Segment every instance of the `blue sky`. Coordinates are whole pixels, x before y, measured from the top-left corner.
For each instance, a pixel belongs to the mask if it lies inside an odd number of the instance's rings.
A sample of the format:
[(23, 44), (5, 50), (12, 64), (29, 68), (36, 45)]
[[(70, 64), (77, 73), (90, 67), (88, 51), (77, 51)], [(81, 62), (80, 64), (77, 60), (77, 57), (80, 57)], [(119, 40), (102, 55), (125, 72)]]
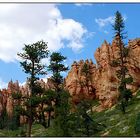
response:
[[(8, 82), (12, 79), (13, 81), (17, 80), (21, 83), (25, 82), (28, 75), (24, 74), (20, 66), (19, 61), (20, 61), (16, 54), (21, 51), (25, 44), (32, 43), (43, 39), (44, 41), (48, 42), (48, 46), (51, 51), (58, 51), (67, 57), (67, 61), (64, 63), (70, 66), (74, 60), (87, 59), (92, 59), (95, 63), (94, 54), (98, 46), (99, 48), (105, 39), (106, 40), (111, 43), (112, 39), (113, 33), (111, 25), (114, 20), (114, 15), (117, 10), (119, 10), (123, 16), (125, 20), (126, 30), (128, 34), (128, 39), (132, 39), (140, 37), (140, 33), (139, 28), (140, 22), (139, 18), (140, 12), (140, 4), (110, 4), (98, 3), (100, 4), (90, 3), (83, 4), (77, 3), (71, 4), (9, 4), (0, 4), (0, 32), (1, 30), (0, 39), (0, 89), (6, 86)], [(48, 59), (44, 62), (48, 65)]]

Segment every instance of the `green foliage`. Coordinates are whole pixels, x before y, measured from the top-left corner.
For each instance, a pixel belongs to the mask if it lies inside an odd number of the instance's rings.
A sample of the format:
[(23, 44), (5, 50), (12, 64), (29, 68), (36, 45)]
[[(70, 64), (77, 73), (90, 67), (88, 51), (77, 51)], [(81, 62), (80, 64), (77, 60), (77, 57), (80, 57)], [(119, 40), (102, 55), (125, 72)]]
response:
[(44, 97), (46, 97), (46, 99), (49, 99), (51, 101), (55, 100), (57, 96), (57, 94), (54, 90), (48, 89), (46, 92), (45, 90)]
[(42, 87), (41, 86), (39, 82), (35, 82), (34, 84), (33, 93), (34, 95), (32, 96), (35, 96), (41, 94), (45, 92), (45, 89)]
[(69, 123), (68, 119), (69, 121), (70, 109), (69, 98), (70, 96), (68, 92), (63, 90), (62, 90), (60, 94), (59, 92), (60, 97), (59, 100), (60, 98), (60, 102), (59, 106), (56, 106), (55, 108), (55, 112), (57, 115), (55, 118), (54, 122), (54, 126), (56, 130), (56, 133), (58, 133), (62, 136), (69, 136), (69, 129), (68, 131), (69, 127)]
[[(140, 100), (139, 96), (140, 94), (138, 91), (138, 93), (132, 101), (132, 104), (126, 108), (126, 114), (122, 114), (119, 109), (115, 106), (114, 106), (111, 108), (98, 112), (95, 111), (93, 114), (89, 115), (97, 124), (104, 124), (106, 127), (99, 125), (98, 128), (100, 131), (96, 132), (93, 133), (92, 137), (134, 137), (139, 136), (139, 134), (135, 134), (135, 126), (137, 121), (137, 116), (139, 113), (140, 104)], [(84, 133), (85, 129), (82, 124), (82, 122), (83, 120), (81, 116), (80, 118), (77, 112), (75, 112), (69, 114), (68, 125), (68, 129), (69, 135), (67, 136), (74, 137), (86, 137), (86, 134)], [(49, 128), (45, 129), (42, 125), (35, 123), (33, 124), (32, 131), (32, 137), (63, 137), (62, 132), (60, 129), (58, 130), (56, 125), (54, 125), (54, 119), (52, 119), (52, 124)], [(18, 129), (13, 131), (9, 130), (4, 130), (6, 129), (0, 130), (0, 137), (22, 137), (21, 129), (22, 131), (23, 129), (23, 136), (25, 136), (25, 133), (26, 127), (24, 128), (23, 126)], [(94, 123), (93, 127), (95, 125)]]
[[(64, 60), (66, 60), (66, 57), (62, 56), (59, 52), (53, 52), (50, 57), (51, 59), (52, 64), (56, 63), (57, 64), (58, 64)], [(61, 64), (62, 67), (60, 68), (63, 68), (63, 66)], [(52, 68), (51, 67), (51, 69), (52, 69)]]
[(50, 112), (54, 111), (54, 110), (53, 106), (48, 106), (42, 110), (45, 112)]
[(124, 59), (126, 57), (128, 57), (129, 53), (129, 48), (124, 47), (123, 50), (123, 55)]
[(20, 126), (19, 118), (19, 114), (14, 110), (13, 112), (13, 116), (11, 118), (7, 116), (9, 115), (7, 113), (5, 108), (2, 112), (0, 119), (0, 129), (15, 130)]
[(132, 98), (132, 91), (130, 89), (126, 89), (126, 91), (125, 89), (123, 95), (124, 93), (124, 97), (128, 103), (128, 100)]
[(120, 65), (120, 69), (116, 71), (117, 78), (120, 79), (122, 79), (122, 82), (125, 80), (123, 79), (122, 78), (122, 75), (125, 74), (125, 76), (128, 71), (127, 67), (125, 66), (121, 67)]
[(133, 81), (133, 79), (131, 75), (130, 77), (128, 77), (124, 79), (123, 80), (122, 82), (127, 84), (131, 84)]
[[(43, 58), (47, 58), (48, 56), (49, 51), (46, 49), (48, 49), (47, 47), (47, 43), (46, 43), (43, 41), (39, 41), (30, 45), (25, 45), (25, 47), (23, 49), (23, 53), (18, 53), (18, 57), (19, 56), (25, 60), (26, 61), (20, 62), (20, 63), (23, 68), (24, 72), (29, 74), (32, 75), (32, 69), (34, 69), (34, 74), (46, 74), (46, 72), (42, 70), (45, 68), (45, 65), (42, 65), (41, 61)], [(31, 77), (34, 78), (36, 77)]]
[(78, 103), (77, 108), (80, 114), (82, 114), (86, 113), (87, 110), (90, 109), (91, 104), (87, 101), (89, 100), (83, 99), (85, 100), (81, 100), (79, 104)]
[[(61, 72), (64, 72), (68, 70), (68, 67), (65, 67), (64, 63), (63, 65), (63, 61), (67, 58), (61, 55), (61, 54), (57, 52), (53, 52), (50, 57), (50, 64), (47, 69), (53, 73), (53, 76), (51, 78), (55, 87), (55, 93), (53, 93), (55, 98), (55, 99), (52, 100), (55, 102), (55, 106), (54, 110), (55, 114), (55, 125), (58, 127), (56, 132), (60, 130), (63, 134), (62, 134), (63, 136), (67, 135), (67, 115), (69, 114), (68, 99), (68, 94), (67, 92), (63, 90), (63, 77), (61, 76)], [(50, 107), (53, 105), (49, 104)], [(50, 121), (50, 118), (47, 120)]]
[[(55, 86), (56, 85), (59, 85), (63, 83), (63, 77), (59, 74), (61, 73), (54, 73), (52, 77), (51, 77), (54, 84), (55, 82)], [(56, 84), (56, 83), (57, 83), (58, 84)]]
[(15, 112), (20, 113), (18, 114), (23, 115), (27, 116), (27, 112), (26, 111), (22, 106), (18, 105), (14, 107)]
[(136, 136), (140, 136), (140, 113), (138, 113), (135, 125), (135, 133), (138, 135)]
[(12, 93), (12, 98), (16, 100), (20, 100), (22, 98), (22, 94), (20, 93)]
[(0, 129), (2, 129), (6, 127), (8, 118), (8, 115), (6, 111), (6, 109), (5, 107), (1, 113), (0, 120)]
[(115, 22), (113, 26), (114, 32), (115, 30), (115, 35), (118, 35), (122, 38), (120, 39), (124, 39), (124, 32), (123, 32), (125, 27), (124, 20), (120, 12), (118, 10), (115, 14)]
[(7, 125), (6, 129), (11, 130), (15, 130), (19, 127), (18, 124), (17, 120), (18, 122), (17, 117), (13, 116), (15, 117), (11, 117), (13, 118), (7, 120)]
[(88, 66), (85, 62), (82, 68), (82, 73), (86, 74), (85, 75), (86, 77), (89, 73), (89, 64)]
[(53, 82), (55, 86), (55, 90), (56, 90), (58, 91), (60, 87), (59, 87), (63, 82), (63, 77), (61, 76), (61, 72), (64, 72), (68, 70), (68, 67), (65, 67), (65, 65), (63, 63), (64, 60), (66, 60), (66, 57), (62, 56), (61, 53), (55, 52), (53, 52), (50, 57), (50, 65), (48, 66), (48, 70), (52, 72), (53, 74), (52, 78), (51, 76)]
[(118, 59), (114, 60), (113, 60), (110, 65), (113, 67), (117, 67), (121, 64), (120, 63)]
[(41, 101), (40, 97), (33, 96), (32, 95), (26, 103), (26, 106), (30, 106), (35, 108), (35, 107), (39, 106), (38, 105)]
[(80, 126), (79, 124), (80, 128), (78, 129), (84, 137), (85, 136), (89, 136), (87, 137), (91, 136), (95, 136), (96, 133), (104, 129), (104, 125), (100, 124), (93, 120), (93, 118), (86, 112), (90, 109), (91, 105), (89, 101), (88, 103), (88, 100), (83, 100), (78, 104), (77, 109), (78, 117), (80, 121)]
[[(114, 60), (113, 59), (112, 66), (120, 68), (116, 71), (116, 75), (120, 82), (119, 84), (118, 91), (120, 92), (120, 96), (119, 98), (121, 107), (121, 111), (122, 109), (123, 113), (125, 113), (125, 109), (128, 103), (129, 99), (133, 98), (132, 97), (132, 93), (130, 89), (127, 89), (127, 84), (131, 84), (133, 81), (133, 79), (129, 73), (129, 71), (128, 71), (126, 63), (127, 63), (126, 57), (128, 57), (129, 51), (129, 50), (126, 46), (125, 48), (124, 41), (123, 41), (126, 37), (124, 31), (125, 26), (124, 24), (124, 20), (120, 12), (118, 10), (115, 15), (115, 22), (113, 26), (113, 28), (114, 30), (117, 43), (117, 47), (119, 48), (119, 54), (118, 52), (119, 57)], [(128, 76), (129, 74), (129, 78)]]
[(36, 111), (36, 107), (41, 103), (42, 103), (41, 96), (40, 94), (44, 91), (38, 83), (37, 84), (38, 76), (41, 75), (46, 74), (46, 71), (44, 70), (46, 66), (42, 64), (42, 59), (47, 58), (48, 56), (49, 51), (48, 50), (47, 43), (46, 43), (43, 41), (39, 41), (37, 42), (32, 44), (26, 45), (25, 46), (23, 49), (23, 53), (18, 53), (18, 56), (24, 61), (20, 62), (20, 63), (23, 68), (24, 72), (30, 75), (28, 79), (30, 90), (30, 95), (29, 93), (28, 97), (24, 97), (26, 98), (24, 102), (24, 106), (26, 106), (26, 112), (24, 112), (25, 116), (26, 114), (28, 118), (28, 136), (32, 135), (31, 134), (31, 130), (32, 124), (34, 121), (37, 115), (38, 115)]

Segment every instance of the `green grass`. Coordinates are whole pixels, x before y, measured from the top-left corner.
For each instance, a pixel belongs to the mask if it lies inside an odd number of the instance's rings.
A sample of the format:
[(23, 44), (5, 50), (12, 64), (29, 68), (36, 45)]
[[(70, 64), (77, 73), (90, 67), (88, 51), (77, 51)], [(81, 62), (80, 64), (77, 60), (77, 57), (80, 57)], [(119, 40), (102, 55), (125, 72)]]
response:
[[(134, 137), (138, 136), (135, 133), (135, 126), (136, 122), (137, 114), (140, 113), (140, 91), (139, 91), (136, 96), (133, 97), (132, 101), (131, 101), (126, 109), (126, 114), (123, 114), (117, 105), (112, 107), (112, 108), (99, 112), (93, 112), (92, 117), (96, 122), (103, 124), (106, 126), (103, 130), (96, 134), (95, 136), (101, 137), (105, 136), (103, 137)], [(59, 137), (60, 135), (58, 131), (58, 133), (54, 132), (57, 131), (53, 128), (53, 124), (50, 128), (46, 129), (42, 126), (38, 124), (34, 124), (32, 128), (32, 137)], [(24, 131), (27, 129), (22, 127), (17, 130), (12, 131), (10, 130), (0, 130), (0, 137), (19, 137), (24, 136), (23, 129)], [(73, 135), (77, 136), (79, 134), (74, 134), (74, 132), (73, 131)], [(95, 104), (97, 107), (97, 102)]]
[(116, 108), (115, 106), (110, 109), (100, 112), (95, 112), (93, 115), (94, 120), (95, 120), (100, 123), (105, 124), (106, 126), (105, 130), (104, 130), (97, 135), (100, 136), (106, 134), (105, 136), (109, 136), (114, 137), (112, 136), (128, 137), (132, 136), (130, 137), (136, 136), (135, 131), (135, 126), (137, 115), (140, 111), (140, 92), (137, 93), (137, 94), (129, 104), (126, 109), (126, 113), (124, 115), (119, 109), (116, 105)]
[(16, 130), (11, 131), (13, 130), (9, 130), (3, 129), (5, 130), (0, 130), (0, 137), (22, 137), (26, 135), (23, 135), (22, 131), (23, 133), (23, 128), (19, 128), (20, 129)]

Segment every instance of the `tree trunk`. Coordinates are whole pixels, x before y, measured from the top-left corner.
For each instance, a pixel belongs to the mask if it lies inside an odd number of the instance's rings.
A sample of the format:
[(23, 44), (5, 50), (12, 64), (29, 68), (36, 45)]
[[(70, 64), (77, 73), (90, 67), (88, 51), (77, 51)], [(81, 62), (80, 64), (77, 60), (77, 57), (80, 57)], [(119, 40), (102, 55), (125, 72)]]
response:
[(49, 111), (48, 114), (49, 115), (48, 118), (48, 127), (50, 127), (50, 123), (51, 115), (51, 111)]
[(123, 113), (125, 114), (125, 105), (123, 101), (121, 103)]
[(31, 137), (31, 132), (33, 120), (32, 117), (32, 107), (30, 106), (28, 111), (31, 113), (29, 113), (28, 122), (28, 129), (27, 132), (28, 130), (27, 136), (30, 137)]
[(28, 120), (28, 132), (27, 136), (30, 137), (31, 137), (31, 133), (32, 123), (32, 119), (30, 117)]

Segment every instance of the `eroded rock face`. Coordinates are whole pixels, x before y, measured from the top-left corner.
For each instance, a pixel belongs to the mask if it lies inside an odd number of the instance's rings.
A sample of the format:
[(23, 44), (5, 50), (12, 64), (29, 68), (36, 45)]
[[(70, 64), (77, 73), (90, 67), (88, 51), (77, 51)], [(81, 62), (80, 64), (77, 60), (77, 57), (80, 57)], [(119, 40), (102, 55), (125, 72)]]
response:
[[(65, 80), (66, 90), (67, 88), (72, 96), (73, 102), (76, 104), (80, 102), (80, 100), (85, 98), (88, 99), (94, 99), (95, 97), (95, 88), (94, 88), (92, 79), (93, 75), (95, 72), (96, 68), (95, 64), (93, 64), (92, 60), (86, 60), (85, 62), (82, 60), (78, 62), (74, 62), (70, 71), (68, 75)], [(85, 63), (89, 66), (89, 71), (90, 77), (89, 75), (88, 83), (87, 80), (85, 76), (82, 71), (82, 69)]]
[(5, 108), (9, 117), (12, 117), (13, 113), (13, 103), (12, 96), (11, 96), (13, 92), (19, 92), (20, 91), (20, 87), (18, 82), (17, 80), (14, 84), (12, 81), (12, 79), (8, 84), (8, 85), (7, 89), (2, 89), (0, 92), (0, 115), (1, 113)]
[(130, 51), (129, 56), (128, 62), (129, 61), (128, 65), (129, 63), (128, 67), (129, 71), (133, 78), (134, 82), (134, 85), (133, 83), (132, 87), (134, 91), (138, 88), (136, 87), (140, 87), (140, 37), (139, 39), (131, 40), (129, 42), (129, 53)]
[(117, 101), (119, 94), (117, 90), (118, 81), (116, 76), (116, 72), (115, 68), (111, 66), (111, 62), (114, 61), (112, 60), (118, 57), (118, 49), (116, 45), (116, 40), (113, 40), (112, 45), (108, 44), (105, 40), (104, 42), (100, 48), (98, 48), (94, 55), (97, 62), (97, 68), (93, 78), (94, 82), (94, 85), (96, 89), (96, 96), (99, 100), (101, 104), (104, 108), (109, 107), (110, 107), (116, 103), (117, 103)]
[[(94, 87), (95, 89), (92, 93), (91, 95), (96, 95), (96, 98), (98, 98), (103, 108), (107, 108), (110, 107), (116, 103), (117, 103), (119, 95), (118, 88), (118, 84), (119, 82), (116, 76), (116, 68), (111, 66), (111, 61), (117, 58), (118, 58), (118, 53), (119, 51), (117, 45), (117, 38), (118, 40), (117, 36), (113, 41), (111, 45), (105, 41), (104, 42), (101, 46), (101, 47), (97, 49), (94, 55), (95, 58), (97, 63), (96, 65), (91, 62), (81, 60), (80, 62), (74, 62), (71, 69), (66, 78), (66, 87), (69, 91), (72, 96), (77, 100), (78, 100), (81, 95), (85, 97), (86, 99), (87, 92), (85, 89), (83, 93), (83, 89), (88, 87), (83, 87), (79, 84), (84, 78), (81, 72), (81, 69), (84, 63), (88, 63), (90, 66), (90, 74), (91, 80), (88, 88), (90, 87)], [(134, 80), (134, 84), (127, 86), (130, 88), (135, 92), (140, 86), (140, 39), (136, 39), (134, 40), (130, 40), (128, 46), (129, 50), (128, 65), (129, 74), (130, 73)], [(92, 98), (92, 96), (88, 95), (88, 96)]]
[(7, 99), (6, 109), (7, 113), (10, 118), (13, 116), (13, 101), (12, 96), (9, 96)]

